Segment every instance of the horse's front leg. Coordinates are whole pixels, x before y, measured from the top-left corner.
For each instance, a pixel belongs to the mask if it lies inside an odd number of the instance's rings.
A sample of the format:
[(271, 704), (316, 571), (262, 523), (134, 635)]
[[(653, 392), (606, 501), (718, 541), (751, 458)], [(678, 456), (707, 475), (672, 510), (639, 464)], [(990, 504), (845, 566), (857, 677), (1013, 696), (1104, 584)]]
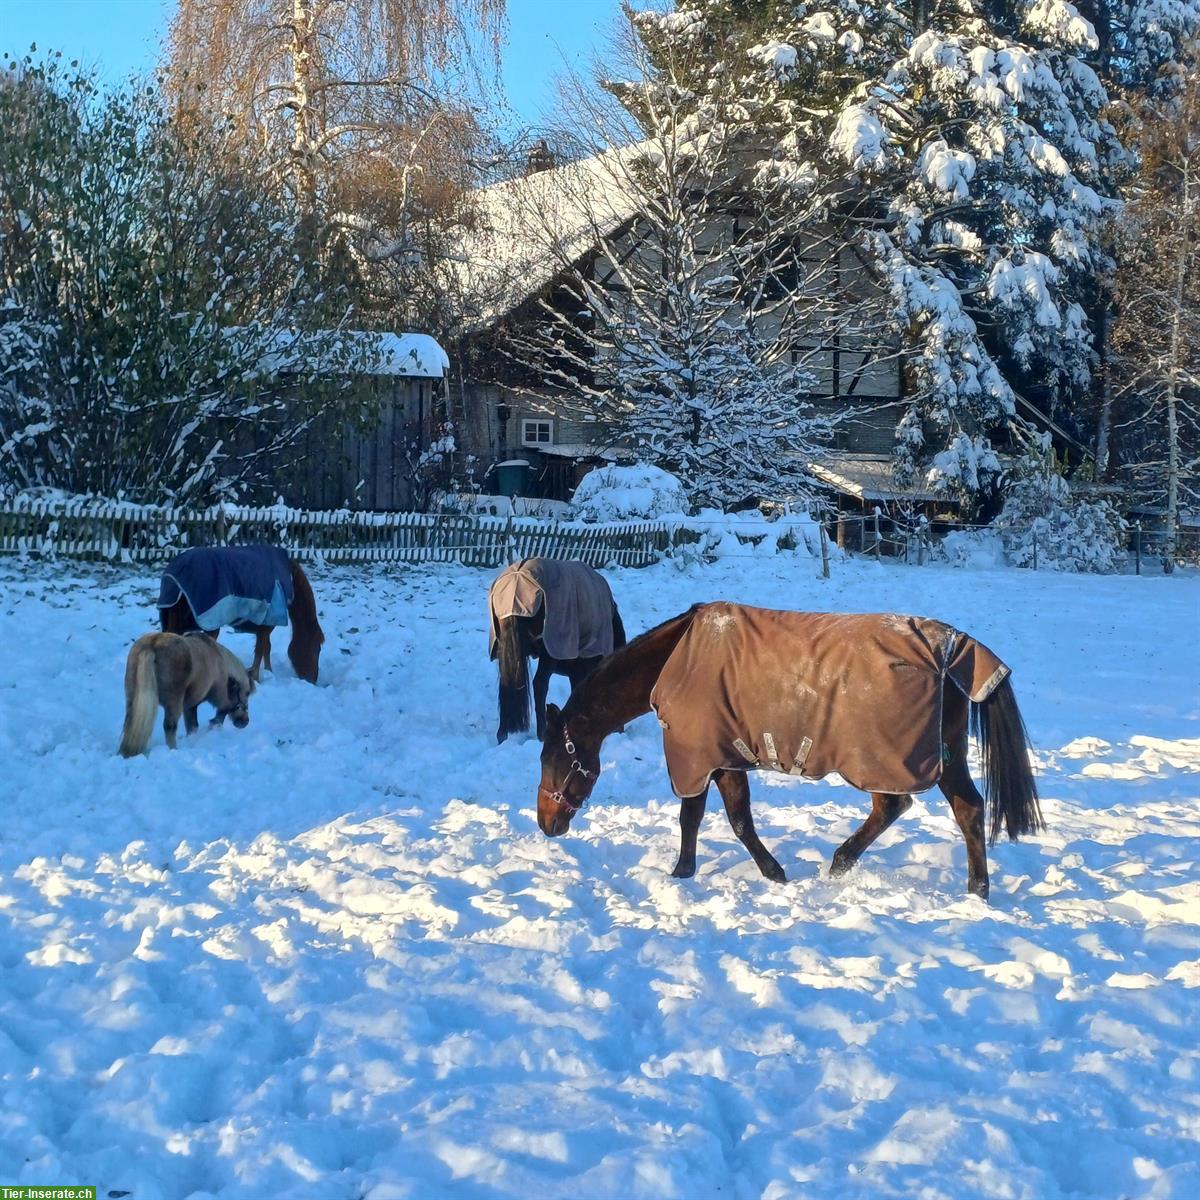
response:
[(701, 794), (681, 799), (679, 819), (681, 837), (678, 861), (671, 875), (676, 878), (690, 878), (695, 874), (696, 865), (697, 835), (705, 810), (707, 787)]
[(536, 735), (539, 741), (544, 739), (545, 729), (546, 703), (550, 679), (554, 670), (555, 662), (549, 655), (543, 654), (538, 657), (538, 665), (532, 685), (534, 702), (536, 730)]
[(786, 876), (782, 867), (766, 848), (755, 830), (750, 808), (750, 791), (746, 772), (719, 770), (713, 774), (723, 800), (728, 818), (735, 834), (750, 853), (761, 873), (767, 878), (776, 882), (786, 882)]
[(876, 793), (871, 793), (873, 804), (872, 811), (857, 831), (840, 846), (833, 856), (830, 871), (831, 877), (838, 877), (848, 872), (868, 846), (874, 842), (896, 819), (910, 808), (913, 802), (911, 795)]
[(198, 712), (198, 706), (192, 706), (184, 709), (183, 713), (186, 732), (189, 736), (197, 731), (199, 725)]

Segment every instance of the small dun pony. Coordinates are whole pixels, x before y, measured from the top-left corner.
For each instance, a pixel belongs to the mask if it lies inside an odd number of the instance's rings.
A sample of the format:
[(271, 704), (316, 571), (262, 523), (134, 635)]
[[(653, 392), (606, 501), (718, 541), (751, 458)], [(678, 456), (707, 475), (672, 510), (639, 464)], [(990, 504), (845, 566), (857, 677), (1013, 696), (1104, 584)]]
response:
[(890, 614), (830, 614), (783, 612), (721, 602), (695, 606), (615, 651), (573, 692), (564, 710), (548, 706), (537, 800), (538, 825), (547, 836), (561, 836), (587, 801), (600, 773), (600, 747), (607, 736), (653, 708), (660, 722), (671, 787), (680, 800), (680, 850), (673, 876), (689, 878), (696, 870), (697, 836), (710, 783), (716, 783), (732, 828), (766, 878), (782, 882), (785, 872), (758, 837), (750, 811), (749, 771), (759, 769), (818, 779), (834, 772), (872, 796), (872, 813), (832, 856), (831, 876), (846, 873), (870, 844), (912, 805), (912, 793), (939, 786), (967, 844), (967, 891), (986, 899), (990, 890), (985, 848), (985, 802), (968, 773), (968, 716), (978, 736), (993, 843), (1003, 828), (1012, 840), (1043, 827), (1025, 729), (1005, 665), (974, 637), (934, 620)]
[(247, 703), (253, 687), (243, 664), (235, 655), (208, 636), (198, 632), (182, 636), (169, 633), (145, 634), (136, 641), (128, 656), (125, 677), (126, 710), (119, 753), (126, 758), (144, 753), (148, 746), (158, 706), (164, 710), (163, 728), (168, 747), (175, 750), (177, 726), (182, 714), (189, 735), (198, 728), (198, 705), (206, 701), (217, 709), (213, 724), (221, 724), (228, 715), (239, 730), (249, 723)]
[(234, 547), (201, 547), (184, 551), (168, 564), (161, 580), (159, 602), (161, 627), (165, 632), (184, 634), (198, 629), (216, 636), (224, 625), (255, 634), (255, 653), (249, 676), (257, 683), (263, 665), (271, 672), (271, 628), (290, 623), (292, 635), (287, 654), (298, 677), (314, 684), (318, 681), (320, 651), (325, 638), (318, 620), (314, 592), (302, 568), (281, 548), (264, 545)]

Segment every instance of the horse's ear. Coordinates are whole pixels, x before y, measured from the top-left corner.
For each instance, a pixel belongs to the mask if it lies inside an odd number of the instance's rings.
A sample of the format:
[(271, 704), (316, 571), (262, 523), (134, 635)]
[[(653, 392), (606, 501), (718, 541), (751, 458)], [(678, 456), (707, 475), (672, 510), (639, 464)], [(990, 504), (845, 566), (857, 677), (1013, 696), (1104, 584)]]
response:
[(545, 714), (546, 725), (558, 728), (562, 728), (562, 712), (560, 708), (553, 703), (547, 703)]

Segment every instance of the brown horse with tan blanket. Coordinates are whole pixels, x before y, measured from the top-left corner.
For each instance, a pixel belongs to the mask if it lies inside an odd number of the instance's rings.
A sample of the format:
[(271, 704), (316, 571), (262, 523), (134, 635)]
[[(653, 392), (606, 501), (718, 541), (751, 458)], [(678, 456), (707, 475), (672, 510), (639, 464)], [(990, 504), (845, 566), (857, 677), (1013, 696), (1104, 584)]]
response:
[(672, 788), (680, 799), (681, 848), (673, 875), (688, 878), (695, 872), (697, 835), (710, 782), (715, 780), (733, 829), (766, 877), (782, 882), (785, 873), (754, 832), (747, 771), (764, 768), (816, 779), (836, 771), (854, 786), (872, 794), (873, 808), (865, 823), (836, 851), (830, 873), (847, 872), (866, 848), (912, 804), (912, 794), (937, 785), (948, 799), (967, 846), (969, 891), (986, 899), (989, 888), (984, 832), (984, 802), (966, 766), (968, 712), (980, 743), (994, 842), (1003, 826), (1011, 839), (1043, 827), (1023, 723), (1005, 665), (977, 640), (936, 620), (886, 614), (811, 614), (775, 611), (722, 602), (697, 606), (644, 634), (606, 660), (572, 695), (564, 710), (548, 707), (537, 808), (539, 826), (548, 837), (562, 834), (591, 794), (600, 770), (599, 749), (607, 735), (652, 708), (659, 715)]
[(597, 571), (581, 561), (531, 557), (509, 565), (496, 577), (489, 590), (489, 657), (499, 663), (499, 713), (498, 742), (503, 742), (510, 733), (529, 730), (530, 694), (527, 659), (532, 656), (539, 660), (532, 691), (538, 738), (544, 731), (546, 697), (551, 674), (567, 675), (573, 689), (594, 670), (602, 658), (626, 643), (625, 631), (608, 583)]

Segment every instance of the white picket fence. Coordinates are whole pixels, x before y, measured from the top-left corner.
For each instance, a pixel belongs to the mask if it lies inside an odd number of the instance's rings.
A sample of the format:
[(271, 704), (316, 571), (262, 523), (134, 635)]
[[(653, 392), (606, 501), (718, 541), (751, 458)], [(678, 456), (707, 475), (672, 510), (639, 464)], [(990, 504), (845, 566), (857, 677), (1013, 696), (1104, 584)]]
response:
[(0, 552), (141, 563), (164, 562), (188, 546), (265, 543), (281, 545), (300, 560), (335, 563), (398, 562), (453, 562), (493, 568), (526, 556), (579, 559), (596, 566), (643, 566), (658, 561), (673, 543), (678, 527), (669, 523), (647, 521), (592, 525), (509, 516), (416, 514), (339, 511), (311, 512), (279, 506), (258, 508), (223, 505), (202, 510), (138, 505), (117, 501), (77, 499), (18, 499), (0, 503)]

